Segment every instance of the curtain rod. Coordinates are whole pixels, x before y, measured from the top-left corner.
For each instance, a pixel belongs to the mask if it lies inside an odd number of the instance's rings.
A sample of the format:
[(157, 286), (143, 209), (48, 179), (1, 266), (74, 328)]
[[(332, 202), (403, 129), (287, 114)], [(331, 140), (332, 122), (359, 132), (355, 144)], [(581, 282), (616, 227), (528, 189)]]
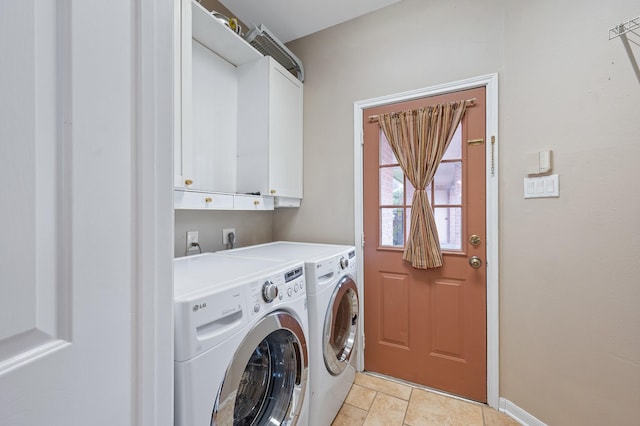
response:
[[(467, 107), (472, 106), (474, 106), (474, 102), (476, 101), (476, 98), (472, 98), (464, 101)], [(369, 121), (372, 122), (377, 122), (379, 117), (378, 115), (371, 115), (373, 116), (369, 116)]]

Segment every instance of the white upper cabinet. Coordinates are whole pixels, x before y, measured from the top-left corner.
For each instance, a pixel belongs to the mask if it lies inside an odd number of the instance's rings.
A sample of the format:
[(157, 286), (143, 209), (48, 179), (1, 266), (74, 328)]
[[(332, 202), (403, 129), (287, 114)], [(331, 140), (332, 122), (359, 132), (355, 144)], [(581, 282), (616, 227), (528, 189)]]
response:
[[(193, 195), (175, 194), (175, 208), (224, 209), (268, 209), (274, 206), (297, 206), (302, 198), (302, 83), (271, 57), (266, 57), (217, 19), (198, 3), (192, 0), (181, 0), (180, 16), (176, 20), (176, 41), (180, 47), (176, 55), (175, 73), (178, 77), (175, 88), (176, 101), (174, 183), (179, 192), (192, 191)], [(230, 207), (228, 194), (260, 193), (262, 199), (249, 200), (236, 195)]]
[(259, 192), (264, 195), (297, 199), (301, 199), (303, 194), (303, 127), (303, 84), (295, 77), (272, 58), (267, 56), (257, 61), (238, 66), (238, 141), (237, 188), (238, 192)]
[(236, 192), (236, 161), (238, 80), (236, 66), (246, 62), (259, 60), (263, 56), (245, 41), (215, 18), (198, 3), (191, 0), (183, 0), (181, 4), (179, 67), (180, 79), (178, 96), (181, 102), (176, 126), (179, 130), (175, 152), (175, 174), (174, 183), (177, 188), (232, 193)]

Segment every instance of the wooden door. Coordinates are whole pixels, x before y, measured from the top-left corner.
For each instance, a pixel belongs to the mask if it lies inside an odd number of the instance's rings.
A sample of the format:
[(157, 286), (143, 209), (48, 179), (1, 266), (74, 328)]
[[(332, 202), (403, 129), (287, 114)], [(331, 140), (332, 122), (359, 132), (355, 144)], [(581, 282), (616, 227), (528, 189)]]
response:
[[(364, 244), (365, 369), (420, 384), (486, 403), (486, 295), (485, 144), (485, 88), (478, 88), (372, 108), (364, 110)], [(402, 172), (378, 124), (367, 119), (371, 115), (470, 98), (476, 98), (474, 106), (469, 107), (439, 167), (432, 184), (427, 189), (434, 212), (444, 259), (444, 267), (428, 270), (415, 269), (401, 258), (410, 220), (413, 189)], [(477, 256), (483, 264), (477, 269), (470, 265), (471, 256)], [(476, 235), (479, 243), (470, 244), (471, 235)]]

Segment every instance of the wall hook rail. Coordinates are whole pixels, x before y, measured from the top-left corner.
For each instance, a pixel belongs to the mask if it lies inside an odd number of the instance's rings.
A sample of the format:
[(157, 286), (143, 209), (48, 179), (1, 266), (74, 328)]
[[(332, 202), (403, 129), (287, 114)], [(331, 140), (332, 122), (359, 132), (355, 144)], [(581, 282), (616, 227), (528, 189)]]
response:
[(640, 43), (637, 42), (628, 38), (628, 34), (632, 34), (640, 38), (640, 33), (635, 31), (640, 29), (640, 16), (636, 17), (636, 18), (623, 22), (609, 30), (609, 40), (619, 37), (622, 42), (635, 74), (638, 81), (640, 84), (640, 67), (637, 60), (636, 60), (630, 42), (640, 47)]
[(609, 29), (609, 40), (616, 38), (629, 32), (633, 32), (636, 30), (640, 29), (640, 16), (621, 23)]

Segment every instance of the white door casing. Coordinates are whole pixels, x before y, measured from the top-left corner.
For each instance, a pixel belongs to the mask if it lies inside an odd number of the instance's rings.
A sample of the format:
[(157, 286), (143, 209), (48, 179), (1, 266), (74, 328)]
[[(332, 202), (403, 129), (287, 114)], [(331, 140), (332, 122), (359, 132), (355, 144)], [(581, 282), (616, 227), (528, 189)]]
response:
[[(429, 96), (479, 87), (486, 87), (486, 129), (485, 144), (487, 161), (486, 174), (487, 260), (487, 401), (489, 406), (497, 409), (499, 405), (499, 307), (498, 280), (499, 276), (498, 255), (498, 131), (498, 74), (496, 73), (386, 96), (354, 102), (354, 227), (355, 231), (354, 240), (362, 244), (356, 243), (357, 258), (364, 259), (363, 246), (366, 238), (363, 231), (363, 109)], [(365, 277), (362, 262), (358, 262), (359, 293), (364, 294)], [(361, 311), (359, 327), (364, 331), (364, 301), (361, 296)], [(364, 363), (364, 351), (359, 351), (358, 356), (358, 368), (362, 370)], [(358, 344), (366, 350), (366, 341)], [(360, 333), (363, 339), (364, 333)]]
[(0, 247), (0, 421), (4, 425), (170, 425), (172, 417), (172, 195), (172, 47), (173, 3), (147, 1), (94, 3), (71, 0), (11, 0), (0, 3), (0, 49), (3, 53), (0, 83), (0, 197), (3, 201), (0, 218), (4, 226)]

